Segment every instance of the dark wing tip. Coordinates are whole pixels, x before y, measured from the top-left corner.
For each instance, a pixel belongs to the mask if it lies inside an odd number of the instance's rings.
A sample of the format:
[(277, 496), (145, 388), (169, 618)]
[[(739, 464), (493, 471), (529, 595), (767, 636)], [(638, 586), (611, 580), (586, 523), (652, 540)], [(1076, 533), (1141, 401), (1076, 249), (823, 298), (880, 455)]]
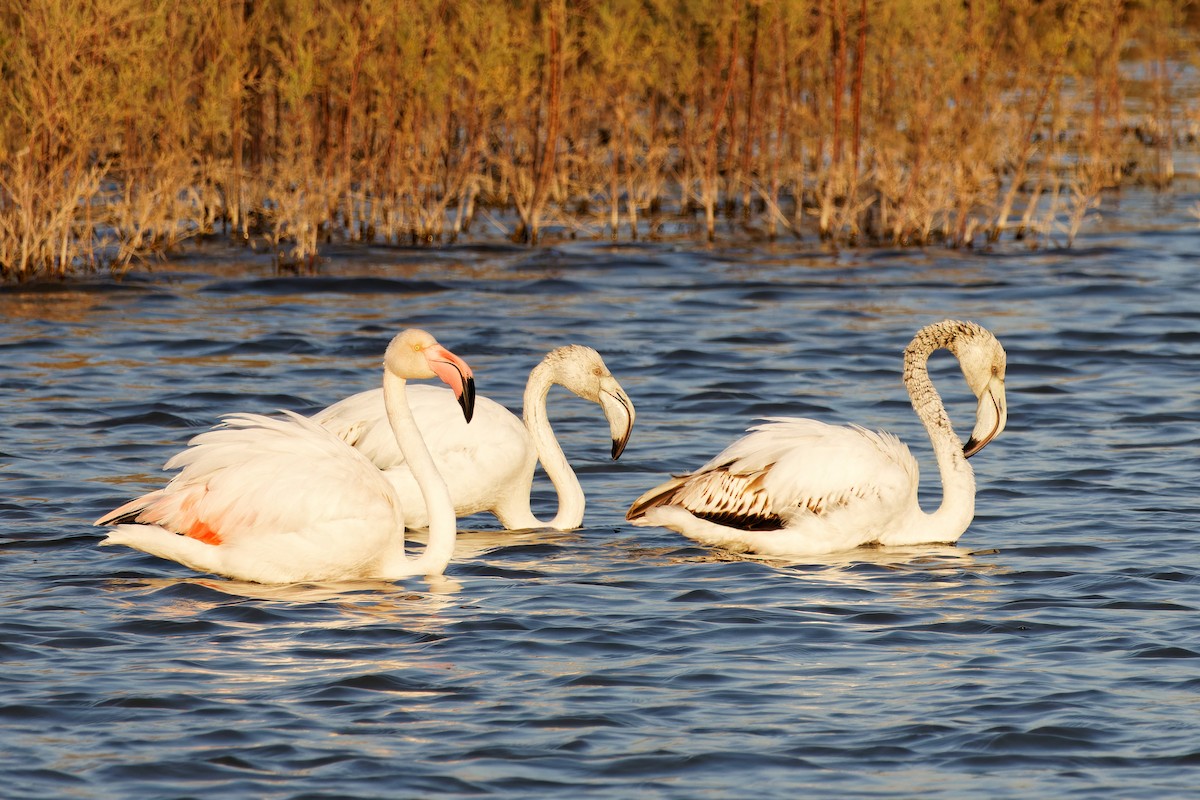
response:
[(117, 514), (111, 512), (93, 522), (93, 526), (113, 526), (123, 524), (132, 524), (140, 522), (138, 518), (144, 509), (140, 507), (134, 510), (121, 514)]
[(677, 481), (673, 480), (652, 489), (645, 493), (634, 501), (625, 516), (627, 521), (633, 521), (643, 516), (652, 507), (670, 502), (677, 487)]

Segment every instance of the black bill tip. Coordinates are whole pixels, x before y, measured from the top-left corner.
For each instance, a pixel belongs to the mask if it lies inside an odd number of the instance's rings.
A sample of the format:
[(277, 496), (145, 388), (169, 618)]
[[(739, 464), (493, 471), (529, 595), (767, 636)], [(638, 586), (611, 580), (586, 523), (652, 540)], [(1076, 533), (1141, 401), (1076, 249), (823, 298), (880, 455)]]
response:
[(463, 381), (463, 390), (458, 399), (459, 404), (462, 408), (465, 419), (468, 424), (472, 419), (474, 410), (476, 393), (475, 392), (475, 385), (473, 377), (466, 377)]
[(980, 441), (972, 437), (963, 445), (963, 451), (964, 457), (969, 458), (981, 450), (988, 441)]
[(614, 438), (612, 441), (612, 459), (617, 460), (623, 452), (628, 441), (628, 435), (620, 438)]

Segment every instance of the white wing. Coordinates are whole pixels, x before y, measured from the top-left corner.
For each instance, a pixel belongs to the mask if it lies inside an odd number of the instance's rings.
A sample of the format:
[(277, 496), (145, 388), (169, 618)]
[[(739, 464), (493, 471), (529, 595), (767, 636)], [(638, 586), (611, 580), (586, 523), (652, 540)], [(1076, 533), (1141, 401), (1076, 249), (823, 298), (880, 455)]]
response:
[(720, 525), (743, 530), (775, 530), (808, 516), (825, 516), (844, 510), (862, 512), (865, 506), (905, 505), (915, 497), (919, 469), (906, 446), (893, 436), (856, 427), (834, 426), (808, 419), (778, 418), (764, 421), (696, 471), (663, 484), (639, 498), (628, 513), (631, 519), (658, 505), (681, 506), (694, 515)]
[[(411, 385), (407, 387), (409, 405), (436, 465), (446, 482), (458, 516), (490, 508), (498, 496), (524, 488), (527, 494), (537, 456), (522, 421), (501, 405), (484, 396), (477, 396), (473, 418), (468, 424), (452, 392), (439, 386)], [(381, 389), (372, 389), (349, 397), (317, 413), (312, 420), (328, 428), (386, 472), (409, 510), (409, 525), (422, 526), (424, 504), (396, 443), (387, 418)]]
[(136, 522), (152, 524), (212, 543), (229, 543), (271, 535), (326, 530), (344, 520), (378, 529), (382, 536), (404, 524), (391, 487), (378, 470), (363, 456), (327, 430), (300, 416), (286, 411), (283, 419), (243, 413), (224, 418), (223, 425), (194, 437), (187, 448), (169, 460), (164, 468), (182, 470), (164, 488), (131, 502), (100, 519), (97, 523)]

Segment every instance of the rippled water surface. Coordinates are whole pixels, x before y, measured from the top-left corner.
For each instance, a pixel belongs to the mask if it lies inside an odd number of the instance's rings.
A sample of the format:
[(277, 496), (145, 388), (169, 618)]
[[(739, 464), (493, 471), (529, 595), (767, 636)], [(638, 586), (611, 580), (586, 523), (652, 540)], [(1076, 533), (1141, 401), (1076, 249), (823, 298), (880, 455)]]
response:
[[(225, 250), (193, 256), (128, 281), (0, 292), (0, 792), (5, 798), (502, 796), (507, 797), (1185, 797), (1194, 791), (1200, 759), (1200, 235), (1185, 210), (1196, 198), (1110, 200), (1103, 228), (1067, 251), (969, 253), (893, 251), (831, 254), (809, 244), (716, 247), (577, 244), (534, 250), (498, 246), (332, 253), (318, 276), (278, 277), (266, 262)], [(589, 496), (583, 529), (502, 533), (489, 516), (464, 520), (456, 559), (442, 579), (279, 588), (227, 582), (126, 549), (100, 549), (91, 519), (165, 480), (161, 464), (227, 411), (312, 410), (378, 381), (381, 350), (394, 331), (422, 325), (475, 366), (480, 391), (516, 409), (528, 371), (550, 347), (572, 342), (596, 346), (638, 407), (638, 424), (624, 457), (612, 463), (601, 409), (556, 389), (550, 416)], [(760, 416), (790, 414), (892, 429), (922, 461), (927, 506), (939, 498), (929, 447), (899, 382), (900, 353), (918, 326), (949, 316), (975, 319), (995, 332), (1008, 350), (1009, 429), (974, 460), (980, 486), (976, 520), (957, 546), (862, 551), (795, 562), (741, 557), (697, 546), (669, 530), (632, 528), (622, 518), (630, 500), (668, 475), (698, 466)], [(970, 427), (973, 402), (951, 358), (942, 353), (933, 372), (961, 431)], [(536, 510), (549, 517), (551, 491), (539, 481)]]

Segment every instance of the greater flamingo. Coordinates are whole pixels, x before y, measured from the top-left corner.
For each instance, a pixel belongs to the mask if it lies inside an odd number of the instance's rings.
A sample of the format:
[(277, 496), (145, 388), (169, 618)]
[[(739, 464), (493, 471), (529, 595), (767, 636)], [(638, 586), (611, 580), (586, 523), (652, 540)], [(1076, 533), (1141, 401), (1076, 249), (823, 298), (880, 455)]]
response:
[[(893, 435), (853, 426), (835, 426), (809, 419), (777, 418), (764, 421), (696, 471), (670, 480), (638, 497), (626, 515), (634, 525), (667, 527), (705, 544), (769, 555), (810, 555), (844, 551), (866, 544), (897, 545), (956, 542), (974, 518), (975, 480), (968, 460), (1003, 430), (1007, 419), (1005, 388), (1006, 353), (992, 333), (975, 323), (948, 320), (921, 328), (904, 352), (903, 378), (913, 406), (932, 442), (943, 485), (940, 508), (928, 515), (917, 502), (918, 465), (906, 446)], [(929, 356), (944, 347), (958, 358), (965, 380), (978, 400), (974, 430), (965, 447), (957, 436), (926, 368)]]
[[(594, 348), (572, 345), (553, 349), (530, 373), (524, 395), (524, 423), (500, 404), (479, 396), (475, 418), (469, 427), (455, 414), (451, 394), (441, 387), (412, 386), (408, 396), (416, 421), (426, 432), (426, 442), (445, 480), (458, 517), (485, 511), (492, 512), (506, 529), (552, 528), (565, 531), (581, 525), (585, 507), (585, 493), (554, 435), (547, 416), (546, 401), (550, 386), (557, 384), (601, 406), (609, 423), (614, 460), (622, 454), (636, 417), (633, 404)], [(383, 471), (403, 501), (409, 528), (427, 525), (423, 502), (403, 453), (396, 448), (394, 438), (386, 435), (382, 400), (377, 389), (355, 394), (316, 414), (313, 418), (362, 452)], [(557, 492), (559, 510), (548, 523), (533, 516), (530, 500), (534, 471), (539, 460)]]
[(422, 439), (422, 430), (406, 403), (406, 380), (438, 377), (452, 388), (466, 420), (473, 414), (474, 382), (470, 367), (423, 330), (409, 329), (397, 335), (385, 350), (382, 395), (391, 434), (411, 466), (425, 506), (432, 509), (428, 544), (418, 558), (404, 554), (404, 509), (388, 481), (363, 455), (319, 424), (287, 411), (284, 419), (241, 413), (226, 417), (224, 425), (196, 436), (187, 448), (167, 462), (165, 469), (182, 469), (165, 487), (132, 501), (103, 516), (94, 524), (115, 526), (101, 545), (125, 545), (206, 572), (258, 583), (286, 583), (364, 578), (391, 580), (412, 575), (441, 575), (453, 554), (457, 525), (448, 492)]

